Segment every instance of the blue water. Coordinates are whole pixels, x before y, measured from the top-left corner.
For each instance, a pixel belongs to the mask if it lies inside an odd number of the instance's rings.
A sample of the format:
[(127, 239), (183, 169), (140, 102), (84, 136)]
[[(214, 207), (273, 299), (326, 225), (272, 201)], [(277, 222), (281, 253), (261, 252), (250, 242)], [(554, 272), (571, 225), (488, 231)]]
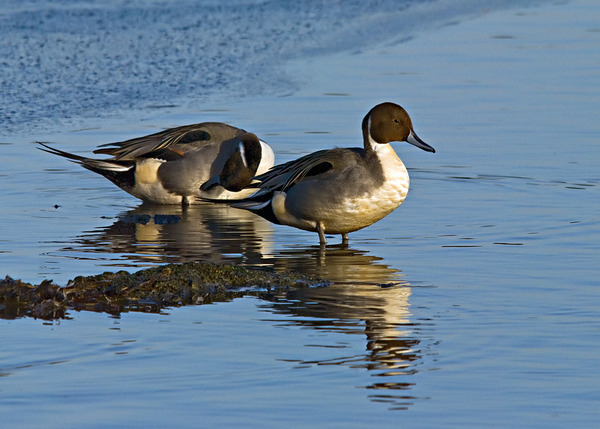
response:
[[(0, 10), (2, 61), (2, 84), (0, 274), (38, 283), (48, 277), (63, 285), (75, 276), (193, 259), (290, 269), (326, 277), (335, 284), (265, 301), (251, 296), (217, 304), (167, 309), (161, 314), (124, 313), (120, 317), (72, 311), (70, 319), (52, 322), (23, 319), (0, 321), (0, 418), (5, 427), (214, 427), (373, 427), (593, 427), (598, 420), (600, 329), (598, 285), (600, 258), (599, 90), (600, 6), (592, 0), (488, 8), (484, 2), (375, 2), (370, 9), (361, 3), (263, 2), (240, 1), (228, 8), (216, 2), (134, 2), (127, 8), (116, 3), (96, 2), (6, 2)], [(382, 221), (350, 235), (349, 249), (332, 236), (326, 251), (319, 251), (317, 236), (222, 207), (198, 206), (183, 215), (177, 207), (150, 209), (93, 173), (35, 149), (34, 140), (50, 141), (62, 149), (88, 155), (97, 144), (138, 136), (171, 126), (210, 120), (224, 121), (252, 130), (271, 143), (280, 162), (326, 147), (361, 145), (360, 121), (371, 106), (384, 100), (397, 101), (409, 110), (418, 135), (438, 150), (434, 155), (395, 143), (411, 175), (411, 188), (406, 203)], [(131, 223), (134, 214), (182, 214), (179, 224)], [(45, 67), (28, 68), (38, 56)]]

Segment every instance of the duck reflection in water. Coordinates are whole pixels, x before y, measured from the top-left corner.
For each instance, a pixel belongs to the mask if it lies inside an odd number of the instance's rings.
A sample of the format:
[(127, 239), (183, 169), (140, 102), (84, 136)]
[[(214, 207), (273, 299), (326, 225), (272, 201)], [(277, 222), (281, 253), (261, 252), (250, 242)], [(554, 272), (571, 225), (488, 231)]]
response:
[(332, 282), (331, 286), (298, 290), (273, 297), (261, 307), (267, 312), (286, 315), (285, 319), (267, 320), (277, 326), (298, 326), (321, 332), (326, 331), (332, 334), (322, 336), (332, 343), (306, 344), (306, 356), (281, 359), (296, 364), (298, 368), (314, 365), (336, 365), (367, 370), (376, 381), (364, 386), (371, 393), (367, 396), (373, 401), (387, 403), (392, 409), (405, 409), (419, 399), (409, 394), (414, 384), (413, 375), (417, 372), (425, 350), (431, 342), (426, 333), (431, 327), (411, 319), (410, 303), (411, 286), (400, 271), (382, 263), (383, 259), (345, 245), (273, 248), (271, 224), (258, 216), (225, 206), (199, 203), (184, 209), (178, 206), (142, 206), (124, 213), (112, 225), (82, 234), (78, 240), (79, 249), (65, 248), (69, 252), (115, 253), (112, 265), (142, 266), (151, 263), (197, 261), (232, 262), (251, 267), (273, 267), (276, 271), (291, 270), (320, 277)]
[[(274, 299), (272, 304), (263, 306), (268, 311), (292, 316), (285, 319), (283, 326), (293, 325), (323, 331), (364, 336), (367, 343), (363, 346), (352, 346), (355, 341), (342, 339), (331, 344), (307, 344), (307, 356), (284, 360), (295, 363), (299, 369), (309, 365), (338, 365), (365, 369), (378, 380), (364, 387), (370, 391), (369, 398), (374, 401), (388, 403), (392, 409), (405, 409), (418, 399), (406, 392), (414, 385), (411, 375), (415, 374), (422, 358), (423, 341), (420, 324), (412, 321), (409, 300), (412, 288), (401, 272), (381, 263), (381, 258), (343, 246), (332, 246), (325, 249), (301, 249), (279, 253), (274, 263), (276, 269), (294, 270), (323, 277), (333, 282), (332, 286), (293, 291), (284, 299)], [(315, 359), (314, 347), (318, 347), (321, 358)], [(331, 334), (322, 337), (332, 339)], [(282, 326), (278, 319), (278, 326)]]
[(112, 225), (84, 232), (75, 240), (76, 248), (70, 246), (62, 250), (70, 252), (110, 253), (109, 260), (115, 258), (122, 263), (125, 258), (129, 266), (145, 266), (149, 263), (169, 263), (195, 261), (209, 261), (217, 263), (230, 263), (259, 264), (265, 254), (270, 254), (272, 225), (258, 216), (225, 206), (203, 203), (199, 203), (186, 207), (175, 205), (159, 205), (143, 204), (134, 209), (121, 213)]

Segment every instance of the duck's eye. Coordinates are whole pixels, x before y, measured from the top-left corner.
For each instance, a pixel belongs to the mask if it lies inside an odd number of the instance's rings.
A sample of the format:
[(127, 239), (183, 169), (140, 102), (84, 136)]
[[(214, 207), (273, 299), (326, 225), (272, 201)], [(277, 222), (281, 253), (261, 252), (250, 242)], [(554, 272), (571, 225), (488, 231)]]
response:
[(394, 119), (394, 123), (399, 124), (400, 121), (398, 119)]

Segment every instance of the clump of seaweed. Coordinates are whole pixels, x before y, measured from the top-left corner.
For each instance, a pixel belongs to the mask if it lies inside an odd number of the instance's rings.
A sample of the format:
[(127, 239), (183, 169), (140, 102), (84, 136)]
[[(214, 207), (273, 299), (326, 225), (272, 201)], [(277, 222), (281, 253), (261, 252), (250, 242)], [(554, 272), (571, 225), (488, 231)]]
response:
[(208, 303), (216, 301), (225, 301), (248, 294), (271, 298), (296, 289), (327, 284), (324, 280), (289, 271), (277, 272), (267, 269), (250, 269), (238, 266), (191, 262), (182, 264), (171, 264), (146, 269), (131, 273), (125, 271), (109, 272), (93, 276), (79, 276), (70, 281), (63, 287), (55, 284), (50, 280), (44, 280), (38, 286), (8, 277), (0, 281), (0, 317), (11, 319), (26, 316), (48, 320), (68, 318), (68, 310), (80, 311), (84, 310), (109, 313), (115, 315), (129, 311), (159, 312), (166, 307)]

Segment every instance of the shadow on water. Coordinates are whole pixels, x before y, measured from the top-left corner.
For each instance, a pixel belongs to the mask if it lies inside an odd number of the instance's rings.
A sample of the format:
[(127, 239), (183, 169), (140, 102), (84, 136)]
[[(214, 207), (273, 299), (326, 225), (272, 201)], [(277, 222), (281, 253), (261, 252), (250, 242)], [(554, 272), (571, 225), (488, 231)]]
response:
[(422, 356), (424, 329), (430, 330), (430, 321), (425, 324), (411, 320), (410, 303), (411, 287), (402, 272), (383, 263), (383, 258), (343, 245), (326, 246), (300, 246), (274, 250), (271, 224), (254, 215), (224, 206), (201, 204), (187, 208), (143, 205), (121, 214), (112, 225), (81, 234), (75, 241), (75, 246), (64, 247), (61, 251), (78, 258), (87, 253), (93, 253), (92, 258), (105, 257), (109, 265), (134, 265), (205, 260), (222, 263), (233, 262), (249, 267), (271, 267), (277, 271), (291, 270), (332, 281), (331, 286), (297, 290), (262, 303), (260, 310), (277, 316), (262, 319), (278, 327), (297, 327), (330, 334), (318, 338), (317, 343), (305, 344), (307, 356), (286, 357), (279, 360), (293, 363), (295, 368), (333, 365), (367, 370), (369, 377), (363, 388), (373, 392), (367, 396), (373, 401), (386, 403), (392, 409), (407, 409), (417, 398), (407, 393), (415, 385), (410, 376), (416, 373)]

